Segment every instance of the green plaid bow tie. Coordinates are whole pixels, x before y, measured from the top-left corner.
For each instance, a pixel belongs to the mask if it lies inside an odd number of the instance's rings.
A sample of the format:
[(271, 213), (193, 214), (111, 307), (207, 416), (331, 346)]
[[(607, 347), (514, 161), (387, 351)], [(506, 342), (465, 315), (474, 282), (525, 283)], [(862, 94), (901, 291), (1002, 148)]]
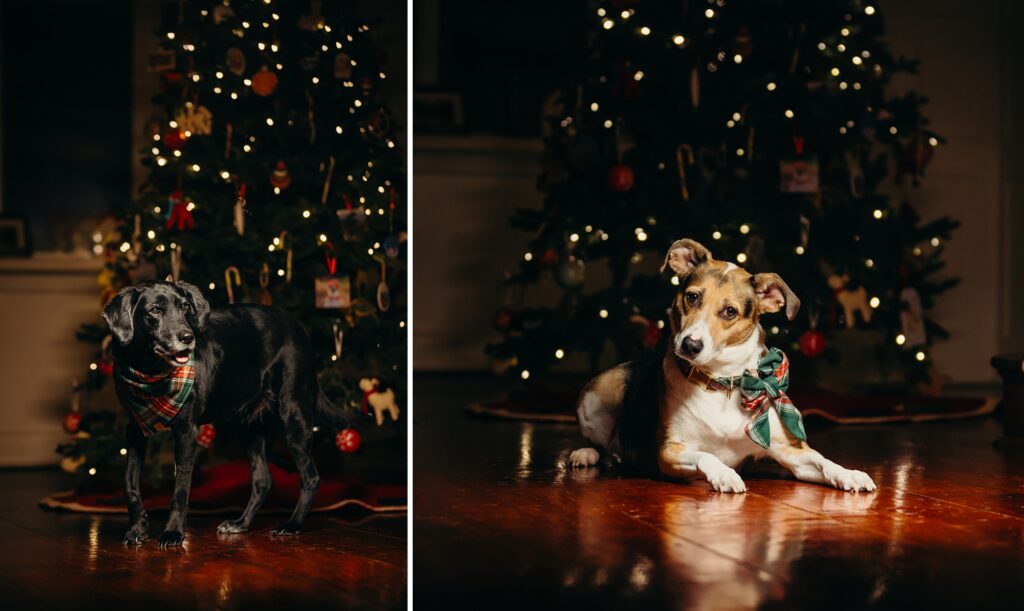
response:
[(785, 354), (777, 348), (770, 348), (758, 362), (756, 373), (744, 372), (739, 382), (744, 407), (753, 414), (745, 427), (748, 435), (755, 443), (766, 449), (770, 447), (771, 434), (769, 416), (769, 409), (774, 408), (777, 412), (781, 421), (788, 431), (796, 438), (802, 441), (806, 441), (806, 434), (800, 414), (786, 393), (789, 385), (789, 361)]

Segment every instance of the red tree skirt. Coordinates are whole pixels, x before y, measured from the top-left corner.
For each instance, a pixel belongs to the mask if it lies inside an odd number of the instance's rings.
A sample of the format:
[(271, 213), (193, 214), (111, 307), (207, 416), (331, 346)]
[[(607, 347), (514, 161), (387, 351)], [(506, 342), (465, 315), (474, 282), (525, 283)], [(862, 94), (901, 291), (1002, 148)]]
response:
[[(815, 387), (792, 388), (790, 395), (800, 412), (809, 420), (821, 419), (839, 425), (860, 424), (875, 424), (899, 422), (918, 422), (976, 417), (993, 413), (998, 401), (992, 398), (931, 397), (918, 395), (885, 394), (869, 395), (850, 395)], [(506, 397), (498, 400), (474, 403), (467, 406), (466, 411), (472, 414), (505, 419), (563, 423), (575, 423), (576, 417), (574, 412), (577, 396), (573, 393), (543, 389), (538, 392), (523, 391), (513, 392)]]
[[(236, 461), (200, 470), (194, 474), (190, 498), (190, 514), (237, 514), (244, 509), (250, 494), (250, 469), (247, 462)], [(406, 507), (406, 486), (401, 484), (366, 484), (352, 478), (323, 476), (311, 512), (324, 512), (352, 506), (375, 512), (405, 511)], [(41, 499), (39, 503), (43, 508), (88, 513), (127, 513), (123, 489), (100, 491), (72, 491), (57, 493)], [(299, 475), (270, 464), (273, 486), (261, 513), (290, 513), (294, 508), (299, 492)], [(147, 510), (167, 510), (172, 491), (162, 490), (143, 495)]]

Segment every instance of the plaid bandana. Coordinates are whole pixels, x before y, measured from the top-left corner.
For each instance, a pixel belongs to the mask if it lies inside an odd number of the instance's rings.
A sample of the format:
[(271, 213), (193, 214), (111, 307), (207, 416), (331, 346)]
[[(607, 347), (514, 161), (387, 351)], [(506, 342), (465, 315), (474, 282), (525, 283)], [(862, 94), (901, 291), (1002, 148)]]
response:
[(769, 409), (774, 407), (787, 430), (797, 439), (805, 442), (806, 436), (801, 415), (785, 392), (789, 384), (789, 360), (779, 348), (770, 348), (758, 362), (756, 373), (746, 372), (741, 376), (740, 385), (744, 407), (753, 414), (746, 426), (747, 435), (757, 444), (766, 449), (770, 447), (770, 436)]
[(191, 355), (187, 364), (174, 367), (167, 372), (151, 376), (128, 367), (119, 367), (117, 371), (119, 377), (127, 386), (126, 398), (130, 406), (130, 410), (143, 433), (147, 438), (155, 432), (167, 429), (170, 422), (185, 404), (192, 392), (195, 380), (194, 355)]

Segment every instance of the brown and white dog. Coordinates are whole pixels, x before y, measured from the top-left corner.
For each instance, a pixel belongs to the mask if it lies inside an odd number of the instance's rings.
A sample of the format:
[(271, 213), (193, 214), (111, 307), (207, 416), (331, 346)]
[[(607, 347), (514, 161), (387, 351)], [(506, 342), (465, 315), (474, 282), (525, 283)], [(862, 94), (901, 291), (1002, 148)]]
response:
[(742, 405), (741, 392), (709, 388), (709, 379), (729, 378), (755, 368), (766, 349), (759, 315), (783, 310), (792, 321), (799, 307), (799, 300), (776, 273), (751, 274), (732, 263), (714, 260), (709, 250), (691, 239), (677, 240), (668, 251), (662, 270), (668, 267), (678, 276), (680, 289), (671, 308), (672, 336), (659, 369), (635, 363), (623, 364), (597, 376), (582, 391), (576, 411), (583, 436), (595, 446), (575, 450), (568, 458), (572, 467), (587, 467), (597, 464), (601, 453), (657, 469), (668, 477), (704, 477), (716, 492), (746, 492), (746, 485), (734, 469), (748, 458), (772, 457), (801, 480), (829, 485), (851, 492), (876, 490), (875, 484), (866, 473), (845, 468), (829, 460), (789, 433), (774, 409), (768, 410), (771, 433), (769, 449), (754, 443), (745, 430), (751, 414)]

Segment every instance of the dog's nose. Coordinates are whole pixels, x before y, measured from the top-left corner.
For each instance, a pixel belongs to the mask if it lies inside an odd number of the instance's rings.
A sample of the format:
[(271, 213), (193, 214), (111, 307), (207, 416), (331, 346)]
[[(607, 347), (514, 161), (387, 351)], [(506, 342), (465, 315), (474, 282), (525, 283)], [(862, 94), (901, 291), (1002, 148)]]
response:
[(179, 333), (178, 333), (177, 337), (180, 342), (186, 344), (190, 344), (194, 339), (194, 334), (190, 331), (184, 331)]
[(682, 349), (687, 356), (694, 356), (700, 353), (703, 348), (703, 342), (699, 340), (695, 339), (691, 336), (685, 336), (682, 341)]

